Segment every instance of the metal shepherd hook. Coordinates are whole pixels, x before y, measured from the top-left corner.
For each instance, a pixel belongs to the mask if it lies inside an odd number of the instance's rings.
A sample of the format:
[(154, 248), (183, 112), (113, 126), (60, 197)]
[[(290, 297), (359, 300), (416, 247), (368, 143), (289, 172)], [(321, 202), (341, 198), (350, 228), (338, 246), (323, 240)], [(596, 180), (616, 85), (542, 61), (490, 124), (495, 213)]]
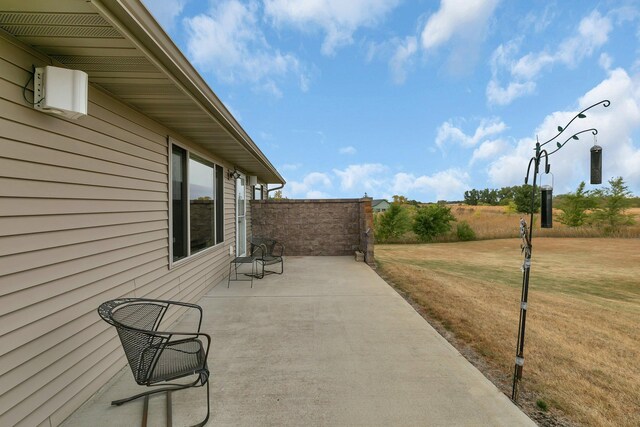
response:
[[(556, 141), (556, 148), (550, 152), (541, 148), (557, 139), (569, 126), (574, 120), (586, 118), (585, 112), (598, 105), (610, 107), (610, 100), (603, 100), (584, 109), (574, 116), (564, 127), (558, 126), (558, 133), (544, 143), (536, 142), (535, 155), (530, 159), (524, 184), (528, 184), (529, 176), (533, 165), (533, 177), (529, 228), (524, 218), (520, 218), (520, 233), (522, 240), (521, 249), (524, 254), (522, 288), (518, 333), (511, 399), (516, 403), (518, 396), (518, 388), (522, 375), (524, 363), (524, 347), (530, 273), (531, 269), (532, 239), (532, 233), (536, 192), (537, 177), (540, 171), (541, 160), (544, 156), (544, 171), (547, 175), (550, 171), (549, 157), (561, 149), (571, 140), (579, 140), (579, 135), (590, 131), (594, 136), (599, 132), (594, 128), (586, 129), (575, 133), (562, 142)], [(592, 184), (600, 184), (593, 181), (594, 174), (592, 170)]]

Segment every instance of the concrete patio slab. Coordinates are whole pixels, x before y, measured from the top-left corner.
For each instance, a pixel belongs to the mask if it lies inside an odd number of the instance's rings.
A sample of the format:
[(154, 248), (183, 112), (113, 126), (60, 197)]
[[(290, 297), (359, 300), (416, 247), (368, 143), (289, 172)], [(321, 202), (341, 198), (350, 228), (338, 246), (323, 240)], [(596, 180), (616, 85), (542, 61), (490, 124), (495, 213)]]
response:
[[(214, 337), (210, 354), (212, 412), (209, 425), (232, 426), (529, 426), (536, 425), (443, 338), (366, 264), (355, 262), (351, 257), (286, 257), (284, 275), (271, 275), (254, 282), (231, 282), (230, 288), (221, 283), (200, 300), (204, 315), (203, 331)], [(118, 407), (109, 407), (109, 401), (139, 392), (128, 371), (123, 371), (65, 422), (66, 426), (109, 426), (138, 424), (143, 402), (134, 402)], [(175, 425), (187, 425), (203, 418), (206, 405), (204, 389), (193, 389), (173, 394)], [(150, 401), (151, 425), (164, 424), (165, 400), (161, 395)], [(194, 319), (186, 318), (181, 321), (190, 324)]]

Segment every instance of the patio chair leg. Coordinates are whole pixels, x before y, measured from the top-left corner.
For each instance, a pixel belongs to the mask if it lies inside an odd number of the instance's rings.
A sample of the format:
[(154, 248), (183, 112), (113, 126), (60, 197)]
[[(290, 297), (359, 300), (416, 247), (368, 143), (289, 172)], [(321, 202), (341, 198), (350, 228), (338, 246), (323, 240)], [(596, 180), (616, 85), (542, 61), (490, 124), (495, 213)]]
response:
[(206, 380), (207, 400), (207, 411), (206, 416), (204, 420), (198, 424), (193, 426), (194, 427), (201, 427), (205, 425), (208, 421), (210, 414), (210, 396), (209, 383), (208, 376)]
[(132, 396), (114, 401), (111, 402), (111, 405), (115, 406), (119, 406), (130, 401), (143, 397), (162, 392), (169, 391), (175, 391), (180, 390), (185, 388), (194, 387), (198, 380), (197, 379), (194, 383), (182, 385), (178, 385), (171, 387), (166, 387), (154, 390), (149, 391)]
[[(192, 383), (174, 387), (166, 387), (148, 392), (142, 393), (137, 395), (111, 402), (112, 405), (117, 406), (144, 396), (143, 412), (141, 426), (145, 427), (147, 426), (148, 418), (149, 396), (156, 393), (166, 392), (167, 416), (167, 426), (172, 426), (172, 401), (171, 392), (179, 390), (194, 387), (200, 387), (206, 385), (207, 405), (207, 412), (204, 420), (191, 427), (202, 427), (208, 422), (210, 414), (210, 395), (208, 374), (202, 374)], [(201, 385), (195, 385), (200, 381)]]
[(272, 270), (265, 270), (265, 266), (263, 263), (263, 267), (262, 270), (263, 270), (261, 279), (265, 275), (273, 274), (277, 274), (279, 275), (283, 274), (284, 270), (283, 262), (280, 262), (281, 267), (280, 272)]
[(170, 427), (172, 426), (172, 404), (171, 391), (167, 391), (166, 394), (166, 406), (167, 426)]
[(258, 275), (258, 272), (256, 272), (256, 277), (260, 279), (264, 278), (265, 272), (265, 265), (263, 261), (257, 260), (256, 261), (256, 268), (258, 268), (257, 266), (258, 262), (260, 263), (261, 267), (261, 271)]
[(143, 411), (141, 426), (141, 427), (145, 427), (147, 426), (148, 416), (149, 396), (150, 395), (146, 395), (144, 400)]

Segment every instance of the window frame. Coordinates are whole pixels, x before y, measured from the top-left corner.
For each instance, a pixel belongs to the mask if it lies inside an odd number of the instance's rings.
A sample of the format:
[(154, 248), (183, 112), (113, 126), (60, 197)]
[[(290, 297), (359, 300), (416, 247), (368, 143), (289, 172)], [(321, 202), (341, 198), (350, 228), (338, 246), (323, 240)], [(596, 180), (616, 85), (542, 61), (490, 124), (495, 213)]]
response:
[[(253, 186), (252, 187), (252, 200), (264, 200), (263, 189), (263, 184), (259, 183)], [(256, 198), (256, 191), (259, 187), (260, 194), (260, 198)]]
[[(169, 264), (169, 269), (176, 267), (202, 257), (219, 248), (225, 244), (224, 199), (225, 194), (224, 182), (220, 183), (221, 187), (220, 195), (218, 194), (219, 178), (224, 180), (224, 166), (219, 162), (214, 160), (210, 157), (203, 153), (193, 149), (169, 137), (168, 151), (169, 155), (168, 168), (168, 224), (169, 228), (168, 239), (169, 252), (168, 256)], [(189, 168), (190, 159), (192, 159), (212, 167), (214, 180), (213, 185), (215, 196), (215, 211), (214, 244), (202, 250), (191, 253), (191, 218)], [(173, 165), (172, 158), (174, 145), (175, 146), (185, 151), (185, 163), (186, 211), (186, 220), (184, 226), (186, 230), (186, 240), (185, 244), (186, 254), (183, 258), (176, 260), (173, 259), (173, 240), (174, 236), (173, 223)], [(218, 231), (222, 231), (219, 242), (218, 239)], [(219, 220), (222, 221), (219, 229)], [(221, 208), (222, 212), (218, 213)]]

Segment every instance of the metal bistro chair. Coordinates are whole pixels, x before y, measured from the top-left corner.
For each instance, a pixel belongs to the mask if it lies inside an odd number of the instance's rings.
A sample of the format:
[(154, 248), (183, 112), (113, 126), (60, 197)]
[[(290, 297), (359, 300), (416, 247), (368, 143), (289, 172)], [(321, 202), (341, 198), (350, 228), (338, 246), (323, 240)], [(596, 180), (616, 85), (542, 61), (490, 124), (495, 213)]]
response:
[[(262, 270), (258, 277), (261, 278), (266, 274), (282, 274), (284, 269), (283, 265), (284, 245), (276, 240), (269, 238), (252, 238), (250, 242), (251, 248), (251, 252), (258, 254), (255, 260), (261, 264)], [(276, 265), (280, 263), (280, 271), (267, 270), (264, 268), (268, 265)], [(257, 249), (261, 247), (261, 251)]]
[[(180, 302), (137, 298), (124, 298), (104, 302), (97, 310), (102, 319), (116, 328), (129, 365), (137, 384), (147, 386), (167, 386), (111, 402), (112, 405), (118, 406), (141, 397), (145, 397), (142, 425), (146, 427), (149, 395), (166, 391), (167, 407), (167, 426), (172, 424), (171, 399), (171, 392), (191, 387), (207, 386), (207, 413), (205, 419), (195, 426), (204, 426), (209, 418), (210, 407), (209, 398), (209, 371), (207, 365), (207, 359), (211, 339), (209, 335), (200, 332), (202, 320), (202, 308), (198, 305)], [(200, 315), (197, 332), (166, 332), (157, 330), (163, 318), (170, 306), (179, 306), (198, 310)], [(173, 382), (172, 381), (197, 374), (195, 381), (187, 383)], [(202, 338), (206, 338), (207, 343), (205, 347)]]

